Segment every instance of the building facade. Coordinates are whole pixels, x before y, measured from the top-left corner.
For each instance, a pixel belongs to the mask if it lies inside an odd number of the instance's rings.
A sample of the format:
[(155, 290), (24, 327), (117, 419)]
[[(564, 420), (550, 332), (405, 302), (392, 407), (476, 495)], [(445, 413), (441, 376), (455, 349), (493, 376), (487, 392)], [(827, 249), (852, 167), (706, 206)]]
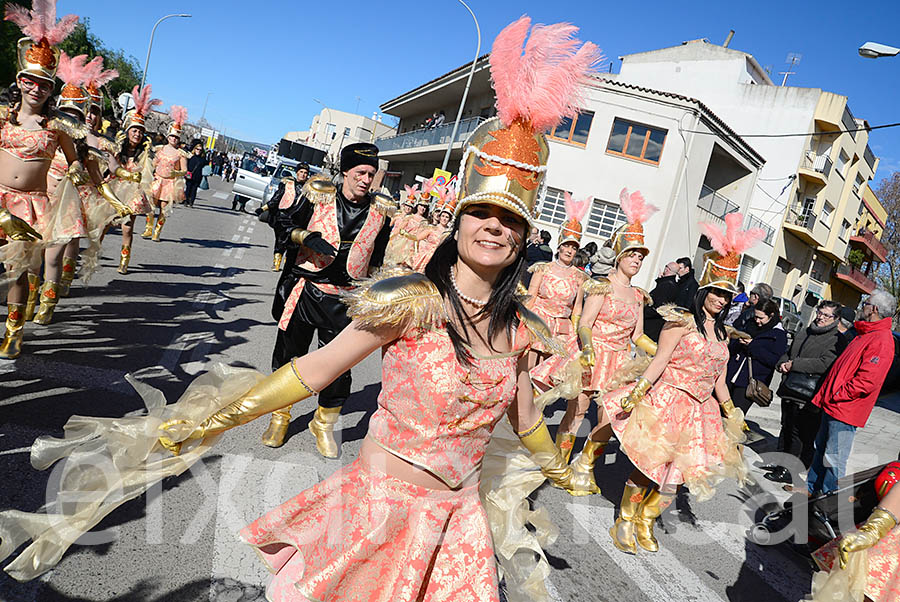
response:
[(306, 138), (302, 142), (326, 152), (326, 163), (333, 165), (338, 165), (340, 152), (344, 146), (359, 142), (373, 142), (376, 138), (392, 136), (397, 132), (395, 128), (376, 119), (325, 107), (318, 114), (314, 116), (308, 131), (292, 133), (298, 137), (304, 133)]

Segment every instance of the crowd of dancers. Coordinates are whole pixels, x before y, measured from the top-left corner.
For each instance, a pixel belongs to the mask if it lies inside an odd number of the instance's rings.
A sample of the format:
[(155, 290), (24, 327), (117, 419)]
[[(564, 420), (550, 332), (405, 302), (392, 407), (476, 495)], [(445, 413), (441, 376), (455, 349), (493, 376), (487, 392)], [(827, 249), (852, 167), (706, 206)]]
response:
[[(117, 482), (62, 482), (60, 496), (89, 489), (101, 502), (55, 515), (52, 527), (36, 514), (2, 512), (0, 530), (5, 555), (32, 541), (4, 570), (22, 581), (52, 568), (76, 536), (165, 476), (179, 474), (215, 446), (218, 435), (265, 415), (272, 415), (262, 443), (276, 448), (285, 442), (293, 404), (318, 397), (309, 428), (323, 457), (337, 458), (341, 448), (333, 433), (351, 388), (350, 368), (382, 349), (382, 389), (358, 458), (241, 530), (240, 537), (256, 549), (274, 575), (267, 592), (270, 600), (398, 601), (499, 600), (499, 580), (505, 579), (509, 599), (548, 599), (544, 578), (549, 570), (541, 545), (547, 530), (530, 510), (528, 495), (546, 480), (574, 497), (598, 494), (594, 464), (613, 435), (632, 465), (610, 534), (614, 547), (629, 554), (658, 552), (655, 521), (683, 485), (699, 500), (711, 499), (723, 477), (744, 481), (743, 414), (731, 401), (725, 381), (729, 334), (723, 322), (735, 293), (742, 253), (759, 239), (761, 232), (740, 230), (741, 218), (729, 220), (727, 229), (701, 224), (711, 243), (692, 307), (664, 306), (658, 310), (666, 323), (656, 342), (643, 333), (643, 307), (649, 295), (631, 284), (652, 248), (642, 228), (657, 209), (637, 191), (623, 190), (620, 201), (627, 220), (595, 257), (606, 275), (596, 278), (573, 266), (588, 202), (566, 198), (567, 219), (560, 229), (556, 258), (532, 266), (530, 284), (524, 288), (526, 238), (531, 230), (550, 151), (544, 133), (579, 109), (581, 85), (600, 58), (596, 45), (576, 41), (572, 25), (533, 26), (524, 16), (499, 33), (489, 60), (499, 115), (482, 123), (467, 140), (458, 175), (450, 186), (409, 187), (399, 209), (391, 198), (371, 190), (378, 165), (378, 147), (360, 142), (341, 150), (339, 178), (309, 177), (308, 166), (282, 181), (262, 213), (276, 234), (273, 269), (281, 271), (271, 311), (278, 326), (270, 375), (221, 366), (195, 380), (178, 401), (148, 415), (111, 420), (82, 417), (62, 440), (32, 448), (36, 467), (85, 450), (116, 459)], [(157, 240), (172, 204), (182, 200), (185, 155), (177, 148), (185, 112), (174, 106), (167, 146), (153, 150), (145, 138), (145, 117), (155, 103), (148, 88), (135, 92), (136, 106), (126, 119), (122, 140), (111, 141), (96, 133), (90, 88), (85, 86), (83, 108), (60, 117), (87, 81), (78, 75), (81, 57), (58, 59), (55, 48), (73, 22), (9, 7), (7, 15), (27, 32), (12, 103), (4, 110), (0, 164), (7, 273), (14, 279), (3, 357), (19, 355), (27, 283), (43, 253), (45, 272), (38, 316), (59, 290), (52, 249), (82, 237), (93, 243), (110, 223), (123, 223), (122, 274), (128, 270), (135, 214), (147, 214), (145, 236)], [(840, 575), (848, 563), (872, 568), (863, 590), (874, 600), (896, 599), (898, 587), (897, 491), (890, 493), (863, 527), (819, 554), (829, 574)], [(553, 439), (542, 414), (545, 405), (562, 397), (569, 405)], [(574, 453), (575, 434), (594, 400), (599, 419), (579, 453)], [(57, 111), (47, 109), (57, 66), (67, 83)], [(62, 218), (69, 181), (81, 200), (70, 221)], [(815, 595), (821, 596), (841, 589), (833, 579)], [(62, 153), (56, 177), (50, 174), (56, 149)], [(54, 192), (43, 183), (48, 176), (60, 182)], [(92, 219), (94, 205), (103, 209), (99, 223)], [(49, 462), (42, 455), (49, 446), (57, 449)]]

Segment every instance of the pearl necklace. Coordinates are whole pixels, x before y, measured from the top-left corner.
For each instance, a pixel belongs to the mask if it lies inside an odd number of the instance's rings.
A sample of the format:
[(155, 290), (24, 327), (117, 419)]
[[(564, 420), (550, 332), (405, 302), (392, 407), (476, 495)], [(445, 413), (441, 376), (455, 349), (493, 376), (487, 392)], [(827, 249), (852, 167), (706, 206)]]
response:
[(450, 274), (451, 284), (458, 297), (464, 301), (476, 307), (483, 307), (488, 304), (488, 300), (480, 300), (466, 295), (461, 292), (456, 281), (455, 270), (451, 270)]

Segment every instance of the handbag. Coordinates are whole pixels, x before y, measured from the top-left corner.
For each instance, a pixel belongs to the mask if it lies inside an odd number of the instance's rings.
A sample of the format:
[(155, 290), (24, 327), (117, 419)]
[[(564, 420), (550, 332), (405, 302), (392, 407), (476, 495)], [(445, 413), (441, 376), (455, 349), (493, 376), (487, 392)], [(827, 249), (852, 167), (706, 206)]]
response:
[(752, 368), (752, 359), (748, 358), (749, 379), (745, 394), (746, 398), (762, 407), (768, 407), (771, 403), (773, 396), (772, 392), (769, 387), (754, 378)]
[(778, 393), (779, 397), (793, 399), (805, 402), (811, 401), (819, 387), (820, 381), (823, 375), (818, 374), (790, 371), (784, 378), (779, 386)]
[(208, 181), (207, 176), (204, 175), (202, 178), (200, 183), (198, 187), (202, 190), (209, 190), (209, 185)]

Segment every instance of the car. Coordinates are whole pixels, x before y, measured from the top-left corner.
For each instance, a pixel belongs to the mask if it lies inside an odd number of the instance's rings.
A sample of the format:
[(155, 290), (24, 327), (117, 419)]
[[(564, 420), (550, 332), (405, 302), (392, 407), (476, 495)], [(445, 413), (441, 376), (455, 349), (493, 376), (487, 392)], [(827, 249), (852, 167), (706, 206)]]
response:
[(793, 301), (779, 297), (774, 297), (771, 299), (778, 304), (782, 320), (782, 324), (790, 339), (793, 340), (794, 336), (803, 328), (803, 321), (797, 308)]
[[(285, 158), (280, 158), (273, 175), (263, 194), (262, 204), (266, 204), (270, 200), (277, 190), (280, 182), (285, 176), (294, 175), (296, 166), (298, 165), (298, 161)], [(316, 175), (322, 172), (321, 168), (314, 166), (309, 166), (309, 172), (310, 176)]]
[(233, 196), (232, 209), (244, 211), (247, 204), (251, 200), (256, 201), (257, 205), (262, 203), (264, 192), (271, 180), (271, 176), (264, 173), (258, 173), (246, 168), (250, 166), (245, 159), (238, 171), (232, 189)]

